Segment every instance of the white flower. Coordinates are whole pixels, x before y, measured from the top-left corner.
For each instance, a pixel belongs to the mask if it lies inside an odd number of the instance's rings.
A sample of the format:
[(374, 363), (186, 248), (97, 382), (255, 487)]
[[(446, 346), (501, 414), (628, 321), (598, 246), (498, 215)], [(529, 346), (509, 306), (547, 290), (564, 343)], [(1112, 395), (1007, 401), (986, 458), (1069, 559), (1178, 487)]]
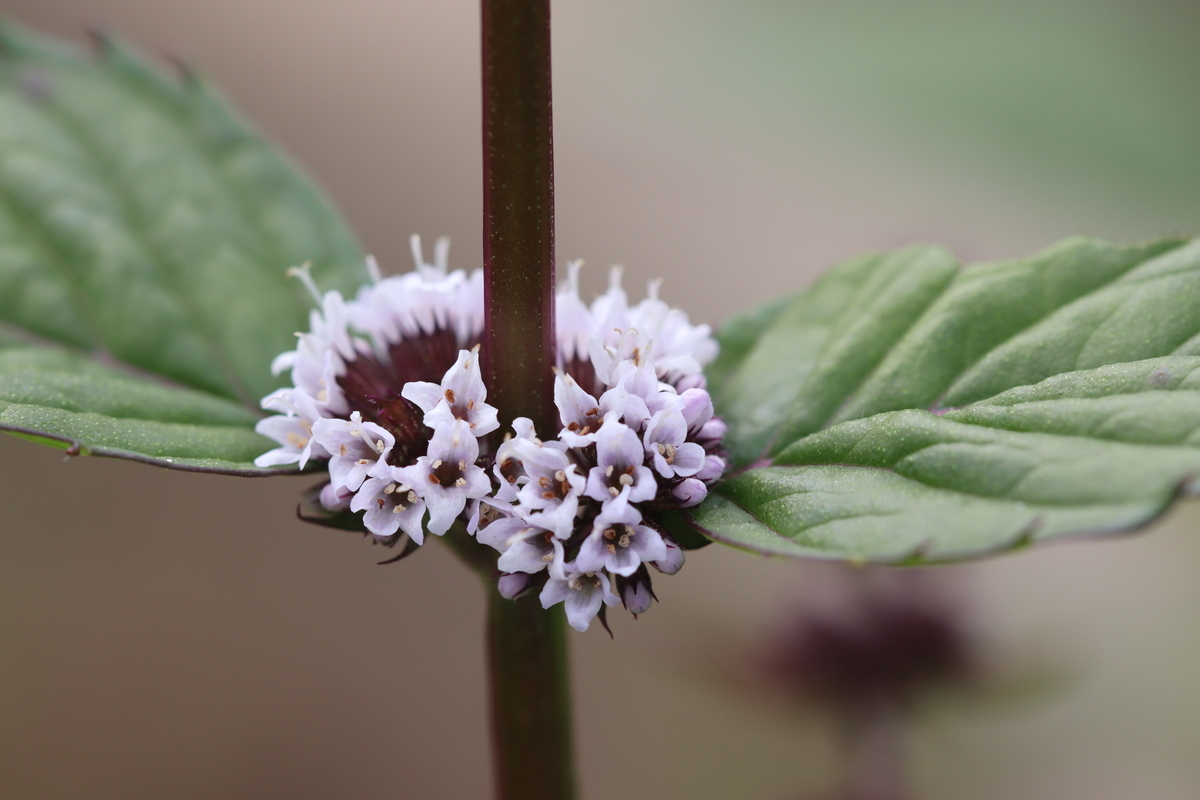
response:
[(456, 419), (436, 429), (429, 443), (428, 454), (417, 459), (417, 463), (402, 470), (405, 480), (425, 502), (429, 511), (428, 529), (432, 533), (440, 535), (445, 533), (465, 507), (467, 500), (480, 498), (491, 492), (491, 484), (484, 470), (474, 464), (478, 457), (478, 444), (467, 423)]
[(484, 402), (487, 394), (480, 371), (478, 355), (475, 351), (461, 350), (455, 364), (446, 372), (440, 385), (428, 382), (412, 381), (403, 386), (401, 396), (415, 404), (425, 412), (424, 424), (433, 429), (457, 419), (467, 423), (472, 434), (476, 437), (481, 437), (499, 428), (496, 408)]
[(406, 481), (406, 477), (402, 469), (380, 462), (371, 471), (371, 477), (364, 481), (350, 504), (350, 511), (365, 511), (364, 522), (369, 531), (381, 538), (393, 536), (400, 529), (419, 545), (423, 542), (423, 531), (421, 523), (427, 506)]
[(536, 444), (542, 444), (536, 437), (533, 424), (529, 418), (519, 417), (513, 421), (514, 438), (506, 438), (498, 449), (493, 470), (499, 484), (496, 496), (496, 501), (511, 502), (516, 500), (520, 487), (528, 482), (529, 478), (519, 457), (518, 447), (521, 441), (530, 441)]
[(576, 260), (569, 263), (567, 269), (567, 279), (557, 293), (555, 306), (558, 367), (565, 370), (571, 362), (586, 361), (589, 357), (589, 342), (596, 330), (591, 312), (581, 299), (578, 290), (578, 275), (583, 261)]
[(256, 423), (255, 432), (273, 439), (283, 445), (257, 457), (254, 462), (258, 468), (297, 463), (302, 470), (310, 458), (327, 458), (329, 453), (312, 439), (312, 425), (323, 416), (310, 396), (298, 389), (280, 389), (264, 398), (261, 404), (264, 409), (285, 414), (263, 418)]
[(529, 479), (519, 492), (517, 512), (528, 522), (553, 531), (559, 539), (569, 539), (574, 530), (580, 495), (584, 488), (586, 481), (563, 451), (533, 443), (529, 440), (517, 440), (516, 457), (520, 460)]
[(578, 631), (586, 631), (591, 621), (598, 613), (602, 605), (614, 606), (620, 603), (620, 599), (613, 593), (608, 575), (601, 573), (573, 573), (557, 570), (551, 570), (551, 576), (542, 590), (539, 598), (543, 608), (548, 608), (560, 602), (564, 603), (569, 624)]
[(633, 503), (651, 500), (657, 493), (657, 484), (650, 469), (643, 465), (644, 451), (638, 436), (630, 427), (610, 418), (605, 420), (596, 439), (596, 455), (597, 465), (590, 470), (584, 492), (587, 496), (604, 503), (617, 499)]
[(354, 411), (349, 420), (326, 418), (317, 421), (312, 425), (313, 437), (330, 455), (329, 471), (333, 487), (357, 491), (376, 462), (385, 461), (395, 442), (394, 436), (377, 424), (363, 421), (360, 412)]
[(693, 476), (705, 465), (705, 452), (702, 446), (694, 442), (687, 441), (688, 427), (683, 414), (675, 409), (663, 409), (652, 417), (646, 427), (643, 436), (645, 450), (652, 460), (655, 470), (665, 478)]
[(611, 573), (624, 576), (631, 576), (643, 562), (651, 562), (666, 558), (668, 553), (664, 540), (659, 532), (642, 524), (641, 514), (631, 506), (624, 504), (615, 504), (601, 512), (594, 522), (592, 532), (583, 543), (574, 562), (575, 569), (584, 572), (597, 572), (604, 569)]
[(580, 387), (570, 375), (559, 371), (555, 376), (554, 399), (563, 427), (558, 435), (564, 443), (572, 447), (585, 447), (594, 441), (602, 420), (598, 401)]

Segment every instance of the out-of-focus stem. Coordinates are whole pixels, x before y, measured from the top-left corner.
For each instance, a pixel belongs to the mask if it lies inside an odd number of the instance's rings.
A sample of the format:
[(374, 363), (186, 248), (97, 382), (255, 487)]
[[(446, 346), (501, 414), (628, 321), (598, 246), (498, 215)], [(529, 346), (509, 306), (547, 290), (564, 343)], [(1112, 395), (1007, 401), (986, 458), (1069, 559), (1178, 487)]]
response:
[(489, 603), (487, 642), (491, 680), (492, 729), (497, 800), (573, 800), (575, 792), (564, 616), (561, 605), (544, 611), (534, 594), (513, 602), (502, 598), (493, 588)]

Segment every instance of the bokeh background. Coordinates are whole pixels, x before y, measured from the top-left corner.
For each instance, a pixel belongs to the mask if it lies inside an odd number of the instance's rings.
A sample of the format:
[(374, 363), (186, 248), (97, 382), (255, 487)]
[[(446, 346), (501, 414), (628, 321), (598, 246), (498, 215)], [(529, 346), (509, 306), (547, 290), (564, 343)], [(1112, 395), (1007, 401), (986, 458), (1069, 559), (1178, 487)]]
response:
[[(664, 297), (711, 323), (776, 292), (804, 285), (836, 259), (919, 240), (945, 242), (965, 261), (1022, 256), (1076, 232), (1124, 241), (1200, 231), (1200, 6), (1186, 0), (703, 2), (696, 0), (562, 2), (555, 5), (555, 95), (558, 255), (587, 259), (586, 288), (597, 291), (609, 263), (624, 263), (631, 287), (664, 276)], [(245, 480), (168, 472), (116, 461), (78, 459), (10, 437), (0, 437), (0, 790), (4, 798), (476, 798), (489, 791), (480, 586), (437, 544), (394, 566), (373, 565), (385, 553), (356, 537), (297, 523), (291, 510), (307, 479)], [(1200, 796), (1200, 549), (1197, 508), (1180, 510), (1142, 537), (1057, 546), (932, 573), (953, 586), (995, 678), (993, 689), (930, 702), (905, 739), (918, 797), (945, 800), (1191, 799)], [(475, 267), (481, 259), (477, 4), (466, 0), (0, 0), (0, 12), (80, 41), (84, 25), (116, 30), (147, 50), (195, 62), (319, 180), (389, 271), (408, 269), (407, 235), (452, 235), (454, 265)], [(571, 637), (584, 798), (787, 798), (835, 787), (841, 767), (826, 717), (787, 710), (752, 688), (740, 657), (834, 574), (828, 567), (779, 563), (714, 547), (693, 554), (681, 575), (659, 582), (660, 605), (636, 621), (615, 614), (615, 641), (599, 630)]]

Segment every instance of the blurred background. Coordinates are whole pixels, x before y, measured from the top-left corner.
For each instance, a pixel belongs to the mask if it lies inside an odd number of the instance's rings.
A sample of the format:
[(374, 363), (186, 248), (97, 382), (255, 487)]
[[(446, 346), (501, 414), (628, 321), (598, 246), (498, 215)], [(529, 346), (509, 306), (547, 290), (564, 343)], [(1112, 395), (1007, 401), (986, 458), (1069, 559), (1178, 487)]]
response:
[[(1200, 6), (1188, 0), (722, 2), (558, 2), (554, 38), (558, 256), (587, 259), (586, 289), (599, 290), (608, 265), (622, 262), (636, 298), (646, 279), (665, 277), (664, 298), (714, 325), (747, 305), (810, 282), (827, 265), (861, 251), (937, 240), (967, 261), (1024, 256), (1076, 232), (1124, 241), (1200, 231)], [(247, 480), (176, 473), (115, 461), (78, 459), (10, 437), (0, 437), (0, 796), (7, 798), (463, 798), (487, 796), (489, 776), (482, 649), (482, 587), (437, 544), (394, 566), (374, 566), (387, 553), (356, 537), (295, 522), (295, 497), (312, 479)], [(926, 701), (903, 737), (916, 797), (949, 800), (1192, 799), (1199, 796), (1200, 664), (1200, 508), (1180, 509), (1144, 537), (1050, 547), (970, 566), (930, 569), (928, 580), (951, 591), (986, 680)], [(326, 188), (388, 272), (408, 269), (407, 235), (453, 236), (452, 263), (470, 268), (481, 262), (477, 3), (461, 0), (206, 0), (0, 0), (0, 12), (77, 41), (86, 25), (119, 32), (146, 50), (196, 63)], [(751, 658), (796, 610), (826, 602), (843, 569), (775, 562), (714, 546), (690, 555), (686, 570), (657, 586), (662, 603), (638, 620), (614, 614), (615, 642), (598, 629), (571, 637), (583, 797), (796, 798), (830, 793), (840, 782), (839, 742), (824, 711), (776, 701)]]

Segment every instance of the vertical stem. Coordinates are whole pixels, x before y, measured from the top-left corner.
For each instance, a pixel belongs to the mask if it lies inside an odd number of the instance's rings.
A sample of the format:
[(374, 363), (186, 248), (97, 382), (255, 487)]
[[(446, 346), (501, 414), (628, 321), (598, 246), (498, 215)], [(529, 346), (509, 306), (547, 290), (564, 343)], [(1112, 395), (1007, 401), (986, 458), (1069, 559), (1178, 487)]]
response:
[(515, 601), (506, 600), (493, 590), (490, 594), (487, 641), (491, 672), (492, 729), (498, 800), (570, 800), (575, 797), (564, 618), (561, 605), (544, 611), (535, 595)]
[[(482, 0), (485, 328), (482, 361), (490, 402), (498, 408), (504, 430), (515, 417), (528, 416), (543, 436), (557, 432), (558, 420), (553, 402), (554, 330), (554, 229), (549, 0)], [(575, 796), (564, 621), (561, 607), (544, 612), (535, 596), (508, 602), (492, 590), (489, 602), (487, 638), (491, 684), (491, 715), (497, 791), (499, 800), (570, 800)]]
[(558, 430), (553, 402), (554, 330), (554, 225), (549, 0), (482, 0), (484, 223), (484, 252), (486, 324), (482, 359), (491, 403), (498, 408), (504, 428), (517, 416), (529, 417), (543, 436)]
[(905, 779), (903, 737), (903, 715), (896, 698), (883, 695), (865, 698), (850, 720), (849, 741), (849, 753), (848, 796), (861, 800), (905, 800), (908, 796)]

